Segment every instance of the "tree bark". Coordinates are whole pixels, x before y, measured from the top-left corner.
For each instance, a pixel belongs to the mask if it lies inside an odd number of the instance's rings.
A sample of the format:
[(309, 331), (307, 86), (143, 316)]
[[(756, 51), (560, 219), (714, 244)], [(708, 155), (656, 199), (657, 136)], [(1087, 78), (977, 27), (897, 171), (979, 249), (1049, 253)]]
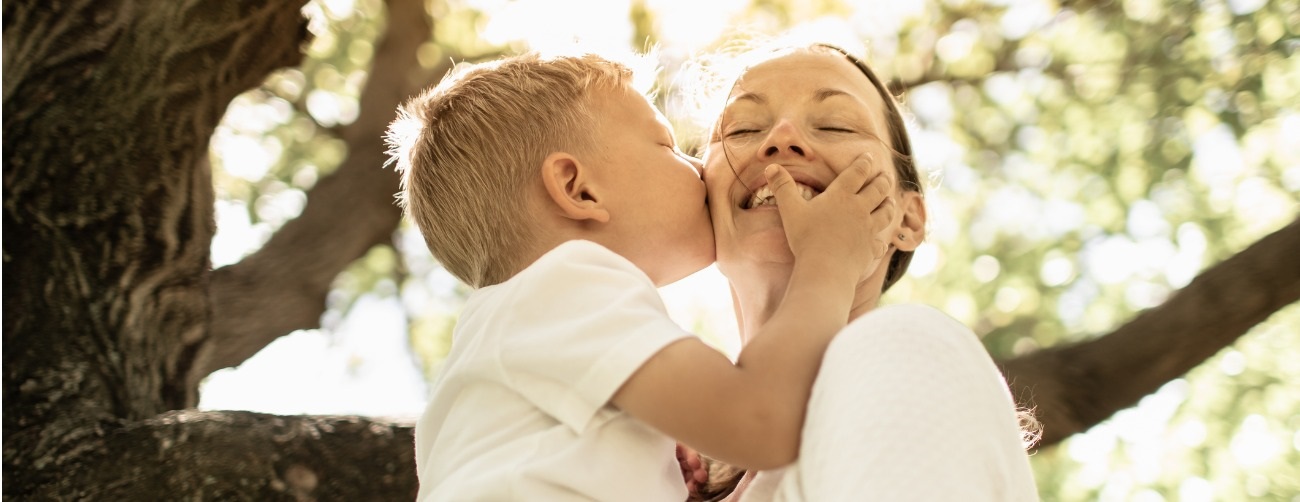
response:
[(1295, 221), (1204, 272), (1162, 304), (1140, 313), (1137, 317), (1105, 336), (1084, 342), (1050, 347), (1005, 362), (1002, 367), (1017, 399), (1033, 410), (1044, 427), (1039, 447), (1049, 446), (1102, 421), (1118, 411), (1131, 406), (1166, 383), (1181, 376), (1234, 341), (1280, 309), (1300, 299), (1300, 220)]
[(116, 455), (95, 457), (77, 464), (51, 491), (59, 500), (150, 500), (167, 493), (169, 498), (193, 500), (334, 500), (353, 501), (376, 500), (415, 500), (416, 490), (412, 429), (373, 419), (320, 416), (279, 416), (245, 412), (203, 412), (187, 410), (171, 412), (114, 430), (104, 439), (107, 449)]
[(31, 0), (4, 3), (4, 367), (4, 493), (33, 496), (79, 461), (105, 453), (104, 433), (125, 422), (150, 418), (164, 411), (193, 406), (197, 401), (194, 354), (207, 333), (209, 248), (213, 229), (213, 188), (207, 165), (208, 142), (228, 103), (239, 93), (261, 82), (272, 69), (299, 63), (307, 28), (299, 10), (306, 1), (90, 0), (55, 2)]

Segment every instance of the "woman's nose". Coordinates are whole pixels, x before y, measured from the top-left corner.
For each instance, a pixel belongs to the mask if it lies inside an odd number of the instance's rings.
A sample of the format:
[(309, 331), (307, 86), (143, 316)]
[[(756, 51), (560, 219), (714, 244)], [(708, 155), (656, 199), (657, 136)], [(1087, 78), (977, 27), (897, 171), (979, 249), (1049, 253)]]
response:
[(782, 120), (773, 126), (764, 142), (760, 148), (760, 154), (762, 158), (767, 159), (777, 157), (781, 155), (792, 155), (805, 158), (810, 156), (811, 152), (806, 141), (795, 126), (787, 120)]

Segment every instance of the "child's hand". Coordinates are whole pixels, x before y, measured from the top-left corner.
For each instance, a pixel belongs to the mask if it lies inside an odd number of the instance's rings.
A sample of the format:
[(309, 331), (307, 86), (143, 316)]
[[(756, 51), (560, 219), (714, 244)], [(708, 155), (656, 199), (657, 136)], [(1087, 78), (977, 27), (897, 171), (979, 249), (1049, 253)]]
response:
[(679, 443), (676, 446), (676, 454), (688, 492), (688, 500), (698, 500), (699, 490), (704, 483), (708, 481), (708, 471), (697, 452)]
[(765, 173), (775, 198), (789, 245), (796, 259), (815, 256), (819, 259), (854, 267), (865, 266), (860, 272), (864, 277), (874, 271), (887, 250), (891, 238), (886, 229), (896, 216), (897, 208), (892, 196), (893, 188), (887, 176), (878, 173), (868, 181), (872, 157), (868, 154), (861, 155), (827, 187), (825, 191), (809, 200), (804, 200), (793, 179), (782, 166), (774, 164), (766, 168)]

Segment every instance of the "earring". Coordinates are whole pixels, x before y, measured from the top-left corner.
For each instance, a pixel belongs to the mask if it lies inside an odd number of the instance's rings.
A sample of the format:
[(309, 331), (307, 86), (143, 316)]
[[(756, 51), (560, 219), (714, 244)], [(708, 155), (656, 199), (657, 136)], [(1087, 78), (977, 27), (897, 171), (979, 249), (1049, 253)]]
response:
[(906, 236), (904, 234), (900, 233), (898, 236), (900, 240), (906, 240)]

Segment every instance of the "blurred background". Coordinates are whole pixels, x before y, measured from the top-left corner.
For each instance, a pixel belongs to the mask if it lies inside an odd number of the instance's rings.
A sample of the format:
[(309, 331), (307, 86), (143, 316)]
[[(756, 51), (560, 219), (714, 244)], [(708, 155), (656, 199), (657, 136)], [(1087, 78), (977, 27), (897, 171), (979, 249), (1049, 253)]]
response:
[[(434, 69), (455, 54), (472, 57), (585, 43), (617, 51), (656, 48), (662, 66), (659, 100), (686, 146), (698, 145), (700, 127), (682, 101), (694, 88), (677, 72), (693, 55), (711, 50), (738, 30), (773, 35), (792, 29), (865, 46), (869, 61), (885, 78), (898, 82), (920, 166), (929, 179), (930, 232), (905, 278), (884, 298), (888, 302), (920, 302), (938, 307), (972, 328), (997, 358), (1106, 333), (1188, 283), (1197, 273), (1297, 218), (1300, 197), (1300, 0), (1139, 0), (1076, 2), (1035, 0), (847, 1), (717, 0), (428, 0), (437, 35), (420, 49), (420, 65)], [(1036, 453), (1032, 460), (1043, 500), (1300, 500), (1300, 306), (1291, 305), (1185, 376), (1086, 432)], [(276, 341), (239, 367), (215, 372), (203, 384), (200, 408), (415, 418), (422, 409), (428, 381), (449, 347), (451, 326), (468, 291), (434, 262), (414, 227), (404, 223), (392, 246), (377, 246), (336, 280), (321, 329), (295, 332)], [(335, 132), (358, 117), (358, 97), (386, 18), (381, 0), (318, 0), (306, 8), (315, 37), (301, 68), (283, 70), (233, 102), (211, 143), (219, 228), (212, 247), (213, 267), (236, 263), (302, 210), (309, 189), (343, 160), (348, 146)], [(725, 281), (712, 267), (661, 291), (675, 319), (727, 352), (736, 351), (734, 319)]]

